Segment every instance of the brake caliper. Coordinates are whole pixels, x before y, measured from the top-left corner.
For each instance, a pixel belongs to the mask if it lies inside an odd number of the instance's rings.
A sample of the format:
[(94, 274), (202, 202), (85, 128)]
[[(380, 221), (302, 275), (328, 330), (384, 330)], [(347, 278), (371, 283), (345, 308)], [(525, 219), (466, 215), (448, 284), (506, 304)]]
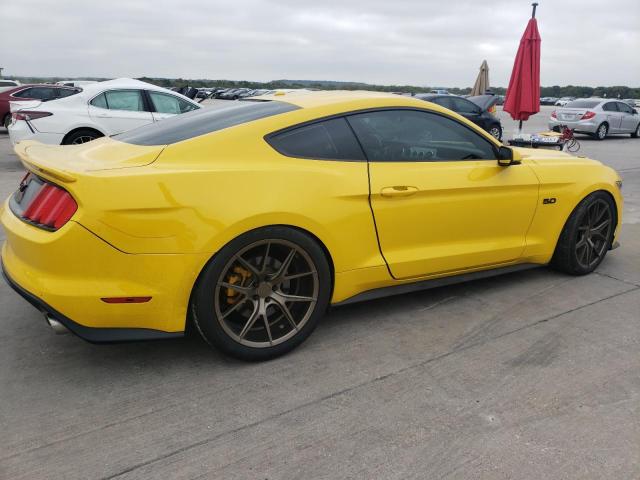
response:
[[(251, 277), (251, 273), (247, 270), (239, 266), (233, 268), (233, 273), (229, 275), (227, 282), (233, 285), (237, 285), (242, 287), (247, 285)], [(241, 294), (236, 290), (232, 288), (227, 288), (226, 291), (227, 298), (227, 302), (230, 306), (236, 303), (241, 299)]]

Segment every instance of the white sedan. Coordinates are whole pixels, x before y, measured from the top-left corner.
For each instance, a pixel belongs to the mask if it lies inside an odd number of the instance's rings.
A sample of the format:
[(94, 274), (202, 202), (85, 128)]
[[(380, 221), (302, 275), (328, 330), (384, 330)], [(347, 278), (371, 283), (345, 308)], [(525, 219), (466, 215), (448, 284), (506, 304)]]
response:
[(141, 81), (130, 79), (117, 79), (83, 86), (81, 92), (75, 95), (44, 103), (36, 100), (17, 102), (11, 102), (12, 120), (8, 128), (10, 139), (13, 144), (23, 140), (34, 140), (49, 144), (80, 144), (104, 136), (110, 136), (172, 116), (202, 108), (199, 104), (169, 90)]

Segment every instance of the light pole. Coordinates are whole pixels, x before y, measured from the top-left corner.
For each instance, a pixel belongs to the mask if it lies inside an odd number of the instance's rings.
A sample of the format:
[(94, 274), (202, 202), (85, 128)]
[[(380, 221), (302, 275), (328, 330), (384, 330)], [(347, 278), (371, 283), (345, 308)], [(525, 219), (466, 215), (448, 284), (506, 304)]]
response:
[(2, 78), (2, 75), (3, 67), (0, 67), (0, 78)]

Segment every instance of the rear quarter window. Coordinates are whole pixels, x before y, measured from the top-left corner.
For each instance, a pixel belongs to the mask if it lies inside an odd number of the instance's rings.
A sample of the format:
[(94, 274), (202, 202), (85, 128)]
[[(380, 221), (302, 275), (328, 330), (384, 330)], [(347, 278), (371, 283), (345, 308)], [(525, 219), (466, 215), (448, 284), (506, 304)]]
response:
[(336, 160), (365, 160), (364, 154), (361, 149), (355, 136), (344, 118), (334, 118), (294, 128), (267, 136), (266, 141), (280, 153), (286, 156), (301, 158)]

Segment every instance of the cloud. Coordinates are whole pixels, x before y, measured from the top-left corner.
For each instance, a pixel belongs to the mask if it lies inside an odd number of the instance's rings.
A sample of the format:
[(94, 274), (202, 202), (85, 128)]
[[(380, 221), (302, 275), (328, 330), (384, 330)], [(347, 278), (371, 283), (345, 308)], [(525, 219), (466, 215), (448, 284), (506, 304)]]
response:
[[(492, 85), (506, 87), (520, 37), (530, 14), (530, 2), (518, 0), (472, 1), (390, 0), (305, 2), (298, 0), (249, 0), (238, 3), (200, 0), (166, 1), (113, 0), (109, 2), (22, 0), (2, 5), (3, 33), (1, 62), (6, 75), (81, 76), (162, 76), (167, 77), (266, 80), (285, 78), (363, 81), (371, 83), (455, 86), (471, 86), (482, 59), (488, 60)], [(537, 13), (542, 40), (542, 84), (619, 85), (640, 85), (640, 56), (635, 51), (640, 43), (640, 2), (636, 0), (598, 1), (590, 0), (542, 1)]]

